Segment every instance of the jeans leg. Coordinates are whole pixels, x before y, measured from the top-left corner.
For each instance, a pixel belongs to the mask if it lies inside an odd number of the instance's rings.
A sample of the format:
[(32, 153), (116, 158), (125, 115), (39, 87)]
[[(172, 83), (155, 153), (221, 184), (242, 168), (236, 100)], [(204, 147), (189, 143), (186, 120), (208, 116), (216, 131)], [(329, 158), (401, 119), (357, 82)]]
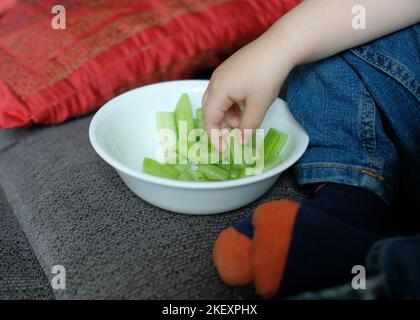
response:
[(393, 238), (379, 241), (373, 245), (367, 259), (367, 266), (370, 273), (380, 275), (383, 280), (383, 288), (388, 297), (392, 299), (420, 299), (420, 236), (408, 238)]
[(297, 165), (297, 178), (300, 183), (334, 182), (362, 187), (379, 195), (387, 204), (391, 203), (398, 191), (399, 201), (414, 203), (417, 213), (420, 209), (420, 201), (410, 201), (420, 197), (420, 115), (420, 23), (367, 44), (319, 62), (299, 67), (292, 73), (288, 93), (288, 101), (292, 112), (296, 118), (308, 131), (310, 138), (309, 148)]
[(309, 183), (332, 182), (357, 186), (373, 192), (383, 199), (389, 205), (394, 197), (396, 182), (398, 178), (398, 157), (396, 149), (393, 143), (385, 133), (379, 112), (374, 100), (356, 71), (338, 54), (337, 56), (316, 63), (298, 67), (291, 75), (288, 93), (288, 102), (292, 113), (308, 132), (310, 139), (309, 148), (296, 166), (297, 178), (299, 183), (304, 184)]
[(318, 291), (309, 291), (301, 293), (288, 299), (293, 300), (379, 300), (387, 297), (384, 291), (384, 281), (381, 274), (376, 276), (371, 278), (366, 279), (366, 285), (365, 289), (359, 289), (355, 290), (350, 283), (341, 286), (325, 289)]

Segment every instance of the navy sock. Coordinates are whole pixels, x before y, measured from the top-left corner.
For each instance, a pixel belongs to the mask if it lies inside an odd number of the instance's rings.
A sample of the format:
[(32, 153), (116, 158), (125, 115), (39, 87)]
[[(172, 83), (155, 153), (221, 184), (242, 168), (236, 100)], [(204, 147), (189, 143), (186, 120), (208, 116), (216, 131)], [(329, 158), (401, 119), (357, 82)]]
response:
[(320, 187), (312, 198), (307, 200), (303, 204), (308, 207), (316, 209), (331, 217), (359, 228), (366, 231), (379, 235), (384, 235), (386, 231), (385, 215), (386, 207), (383, 201), (376, 195), (358, 187), (333, 183), (328, 183)]

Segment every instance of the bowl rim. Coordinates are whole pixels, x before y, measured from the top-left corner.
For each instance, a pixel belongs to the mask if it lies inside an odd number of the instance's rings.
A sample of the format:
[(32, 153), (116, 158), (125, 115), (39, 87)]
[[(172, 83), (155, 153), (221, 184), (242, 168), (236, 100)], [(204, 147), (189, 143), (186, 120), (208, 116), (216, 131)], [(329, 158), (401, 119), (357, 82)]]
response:
[[(112, 105), (112, 101), (124, 95), (132, 94), (133, 91), (159, 85), (165, 85), (182, 82), (186, 83), (190, 82), (193, 85), (206, 85), (210, 82), (207, 80), (197, 80), (178, 80), (161, 82), (135, 88), (115, 97), (104, 104), (95, 114), (91, 120), (89, 127), (89, 139), (93, 148), (100, 157), (108, 164), (118, 171), (123, 173), (131, 177), (155, 184), (170, 187), (175, 187), (185, 189), (223, 189), (256, 183), (280, 174), (294, 164), (303, 154), (306, 150), (309, 143), (309, 137), (304, 129), (294, 118), (291, 114), (290, 115), (295, 127), (302, 133), (303, 143), (297, 147), (296, 156), (288, 158), (278, 166), (270, 170), (259, 175), (242, 178), (233, 180), (208, 182), (182, 181), (169, 179), (155, 176), (140, 171), (135, 171), (108, 154), (98, 141), (96, 134), (101, 124), (101, 118), (105, 118), (107, 114), (111, 112), (117, 105)], [(276, 100), (285, 101), (277, 97)], [(287, 111), (290, 113), (289, 109)]]

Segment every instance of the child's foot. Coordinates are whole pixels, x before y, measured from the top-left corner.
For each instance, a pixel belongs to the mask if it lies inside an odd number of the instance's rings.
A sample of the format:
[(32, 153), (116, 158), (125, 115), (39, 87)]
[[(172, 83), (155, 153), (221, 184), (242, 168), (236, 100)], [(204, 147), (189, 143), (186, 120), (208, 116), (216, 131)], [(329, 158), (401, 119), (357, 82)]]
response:
[(230, 285), (241, 285), (254, 282), (258, 293), (266, 297), (271, 297), (278, 293), (281, 296), (296, 293), (302, 290), (311, 290), (338, 284), (351, 279), (353, 265), (362, 264), (370, 247), (384, 231), (384, 223), (385, 207), (382, 201), (374, 194), (356, 187), (334, 184), (326, 184), (317, 192), (313, 198), (300, 204), (287, 200), (269, 202), (258, 207), (253, 217), (223, 231), (216, 241), (213, 252), (213, 258), (221, 278)]
[(222, 231), (219, 235), (215, 243), (213, 250), (213, 260), (223, 281), (232, 286), (244, 285), (253, 282), (252, 253), (252, 249), (253, 227), (250, 218)]

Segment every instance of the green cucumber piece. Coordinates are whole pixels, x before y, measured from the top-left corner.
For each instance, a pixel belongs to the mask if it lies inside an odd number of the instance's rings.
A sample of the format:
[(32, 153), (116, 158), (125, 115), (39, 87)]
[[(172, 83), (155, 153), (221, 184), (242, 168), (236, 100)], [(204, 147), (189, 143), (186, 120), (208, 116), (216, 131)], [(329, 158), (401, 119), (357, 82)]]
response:
[(177, 134), (176, 116), (174, 112), (157, 112), (156, 117), (157, 126), (158, 130), (164, 129), (168, 129), (173, 130)]
[(178, 163), (186, 164), (188, 157), (188, 151), (193, 143), (188, 141), (188, 137), (190, 132), (194, 129), (194, 119), (191, 104), (189, 98), (187, 94), (183, 94), (180, 98), (177, 104), (175, 109), (176, 121), (178, 133), (177, 150), (180, 155)]
[(229, 170), (229, 178), (232, 179), (236, 179), (240, 178), (241, 169), (234, 168), (231, 168), (230, 172)]
[(194, 176), (189, 172), (191, 171), (184, 171), (180, 173), (178, 180), (185, 181), (192, 181), (194, 180)]
[(217, 165), (224, 170), (229, 172), (231, 169), (231, 168), (230, 164), (226, 164), (220, 163), (222, 164)]
[(192, 176), (193, 177), (193, 181), (203, 182), (205, 181), (209, 181), (205, 176), (203, 173), (198, 170), (190, 169), (189, 172)]
[(246, 167), (242, 167), (244, 168), (239, 169), (239, 174), (238, 178), (242, 178), (247, 177), (246, 172)]
[(190, 167), (189, 165), (181, 164), (173, 164), (172, 167), (180, 173), (187, 171), (191, 168)]
[(283, 162), (283, 158), (280, 156), (276, 155), (274, 156), (264, 163), (264, 172), (268, 171), (276, 167), (282, 163)]
[(183, 94), (179, 100), (176, 106), (175, 112), (176, 118), (176, 122), (178, 129), (178, 135), (180, 138), (179, 125), (180, 121), (185, 121), (187, 125), (187, 138), (189, 133), (193, 128), (194, 130), (194, 119), (192, 111), (192, 107), (189, 98), (187, 94)]
[[(177, 141), (178, 139), (177, 134), (176, 117), (174, 112), (158, 112), (156, 115), (156, 122), (159, 136), (160, 146), (165, 153), (164, 156), (165, 162), (172, 162), (172, 163), (176, 161), (176, 154), (175, 154), (177, 147)], [(164, 132), (163, 130), (171, 130), (174, 136), (172, 137), (168, 136), (168, 132)], [(170, 142), (170, 145), (164, 145)], [(174, 141), (169, 140), (174, 138)]]
[(196, 111), (196, 117), (197, 123), (196, 128), (203, 129), (205, 129), (204, 117), (203, 110), (202, 108), (198, 108)]
[(157, 176), (170, 179), (178, 179), (179, 175), (179, 173), (172, 165), (159, 163), (159, 162), (147, 157), (145, 157), (143, 161), (143, 172), (156, 176)]
[(198, 166), (199, 170), (199, 171), (203, 173), (206, 178), (212, 181), (224, 181), (228, 179), (229, 179), (229, 172), (223, 169), (219, 166), (217, 165), (213, 165), (203, 164)]
[(264, 163), (274, 156), (278, 155), (281, 150), (285, 144), (288, 138), (288, 136), (284, 133), (277, 130), (273, 128), (270, 128), (264, 140)]

